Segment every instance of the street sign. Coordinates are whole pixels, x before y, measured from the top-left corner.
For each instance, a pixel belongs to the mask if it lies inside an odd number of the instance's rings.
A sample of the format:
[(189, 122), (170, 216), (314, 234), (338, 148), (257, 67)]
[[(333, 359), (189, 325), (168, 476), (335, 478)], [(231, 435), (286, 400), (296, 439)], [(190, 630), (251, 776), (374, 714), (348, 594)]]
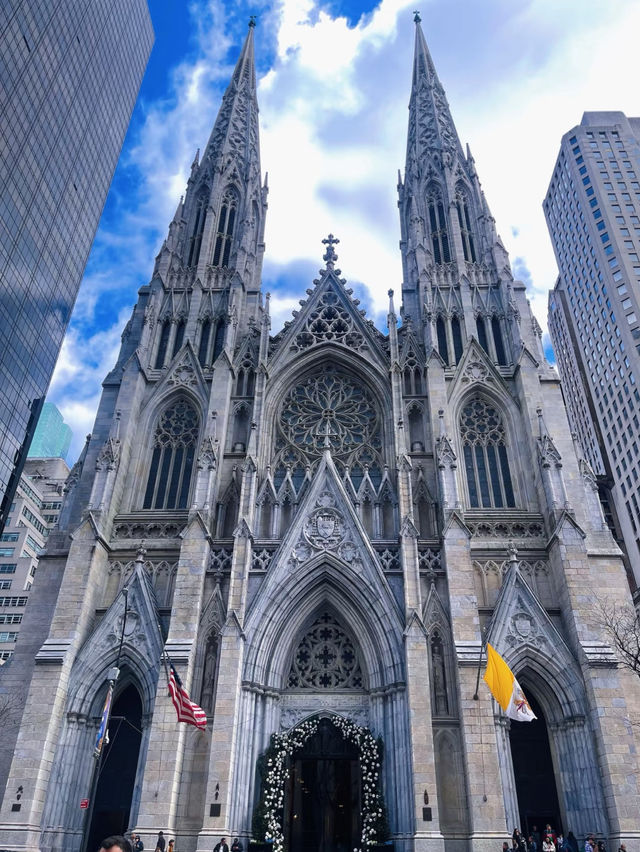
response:
[(81, 799), (80, 804), (80, 808), (83, 809), (88, 809), (89, 804), (89, 800), (90, 799), (86, 798), (85, 799)]

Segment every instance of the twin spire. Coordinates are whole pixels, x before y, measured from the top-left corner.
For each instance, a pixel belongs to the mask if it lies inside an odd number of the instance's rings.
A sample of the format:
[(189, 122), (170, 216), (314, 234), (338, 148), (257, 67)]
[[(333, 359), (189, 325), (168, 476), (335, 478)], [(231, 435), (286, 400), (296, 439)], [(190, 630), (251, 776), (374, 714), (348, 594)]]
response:
[(422, 30), (420, 14), (416, 12), (414, 18), (416, 24), (412, 86), (409, 108), (409, 127), (407, 143), (406, 174), (419, 178), (433, 153), (439, 154), (445, 165), (452, 165), (456, 157), (464, 161), (464, 156), (442, 84), (439, 79)]

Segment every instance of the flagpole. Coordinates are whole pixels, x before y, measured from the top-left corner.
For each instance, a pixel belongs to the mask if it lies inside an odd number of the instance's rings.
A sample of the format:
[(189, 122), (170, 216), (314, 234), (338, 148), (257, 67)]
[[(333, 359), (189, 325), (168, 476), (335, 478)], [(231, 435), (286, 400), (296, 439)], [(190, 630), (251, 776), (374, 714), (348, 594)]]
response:
[(486, 631), (481, 631), (481, 639), (479, 655), (478, 662), (475, 692), (473, 696), (473, 700), (477, 701), (479, 700), (479, 696), (478, 692), (479, 688), (480, 676), (482, 664), (482, 659), (484, 647), (486, 643)]
[[(95, 801), (104, 751), (104, 739), (98, 753), (94, 750), (93, 756), (94, 760), (90, 785), (89, 802), (84, 822), (81, 848), (81, 852), (89, 852), (88, 846)], [(124, 587), (123, 591), (125, 599), (125, 608), (116, 663), (109, 671), (107, 675), (108, 685), (108, 695), (111, 691), (111, 699), (108, 703), (104, 728), (106, 738), (113, 702), (113, 692), (120, 673), (119, 665), (122, 651), (128, 612), (128, 588)]]

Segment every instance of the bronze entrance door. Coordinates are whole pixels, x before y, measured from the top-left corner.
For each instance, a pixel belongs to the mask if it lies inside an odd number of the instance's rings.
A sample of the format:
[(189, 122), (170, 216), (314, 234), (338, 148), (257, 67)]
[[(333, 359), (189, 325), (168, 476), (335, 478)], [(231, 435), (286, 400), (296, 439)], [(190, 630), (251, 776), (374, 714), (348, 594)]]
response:
[(310, 738), (302, 749), (293, 755), (285, 799), (285, 839), (287, 852), (349, 852), (360, 845), (360, 798), (361, 794), (359, 756), (357, 747), (343, 739), (341, 734), (328, 719), (322, 719), (318, 731)]

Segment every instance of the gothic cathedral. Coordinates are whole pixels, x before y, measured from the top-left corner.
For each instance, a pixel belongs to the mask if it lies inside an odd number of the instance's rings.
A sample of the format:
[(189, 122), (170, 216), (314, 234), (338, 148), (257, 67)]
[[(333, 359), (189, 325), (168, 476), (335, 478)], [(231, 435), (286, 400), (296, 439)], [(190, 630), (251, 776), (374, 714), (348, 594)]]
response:
[[(61, 521), (41, 562), (32, 612), (46, 627), (26, 665), (30, 680), (0, 818), (3, 849), (78, 852), (83, 830), (81, 800), (89, 795), (93, 748), (107, 686), (123, 638), (106, 759), (91, 806), (90, 851), (107, 832), (135, 829), (151, 851), (159, 828), (184, 852), (209, 852), (221, 836), (259, 840), (261, 813), (278, 851), (347, 852), (387, 840), (397, 852), (494, 852), (518, 825), (527, 833), (548, 823), (582, 838), (591, 831), (611, 844), (640, 844), (640, 733), (628, 717), (640, 704), (640, 681), (619, 665), (593, 612), (597, 593), (618, 605), (631, 601), (623, 563), (603, 516), (594, 477), (567, 423), (557, 372), (547, 364), (523, 283), (514, 279), (468, 148), (463, 151), (417, 15), (405, 175), (398, 183), (403, 291), (389, 296), (386, 334), (368, 320), (337, 266), (338, 239), (324, 238), (324, 266), (285, 328), (270, 335), (269, 296), (260, 292), (268, 188), (261, 178), (252, 23), (203, 156), (194, 160), (186, 192), (124, 332), (118, 362), (106, 378), (93, 433), (70, 476)], [(533, 723), (510, 722), (476, 676), (484, 640), (508, 661), (539, 719)], [(208, 714), (206, 732), (177, 722), (161, 657), (165, 648), (190, 695)], [(284, 775), (269, 774), (285, 748)]]

